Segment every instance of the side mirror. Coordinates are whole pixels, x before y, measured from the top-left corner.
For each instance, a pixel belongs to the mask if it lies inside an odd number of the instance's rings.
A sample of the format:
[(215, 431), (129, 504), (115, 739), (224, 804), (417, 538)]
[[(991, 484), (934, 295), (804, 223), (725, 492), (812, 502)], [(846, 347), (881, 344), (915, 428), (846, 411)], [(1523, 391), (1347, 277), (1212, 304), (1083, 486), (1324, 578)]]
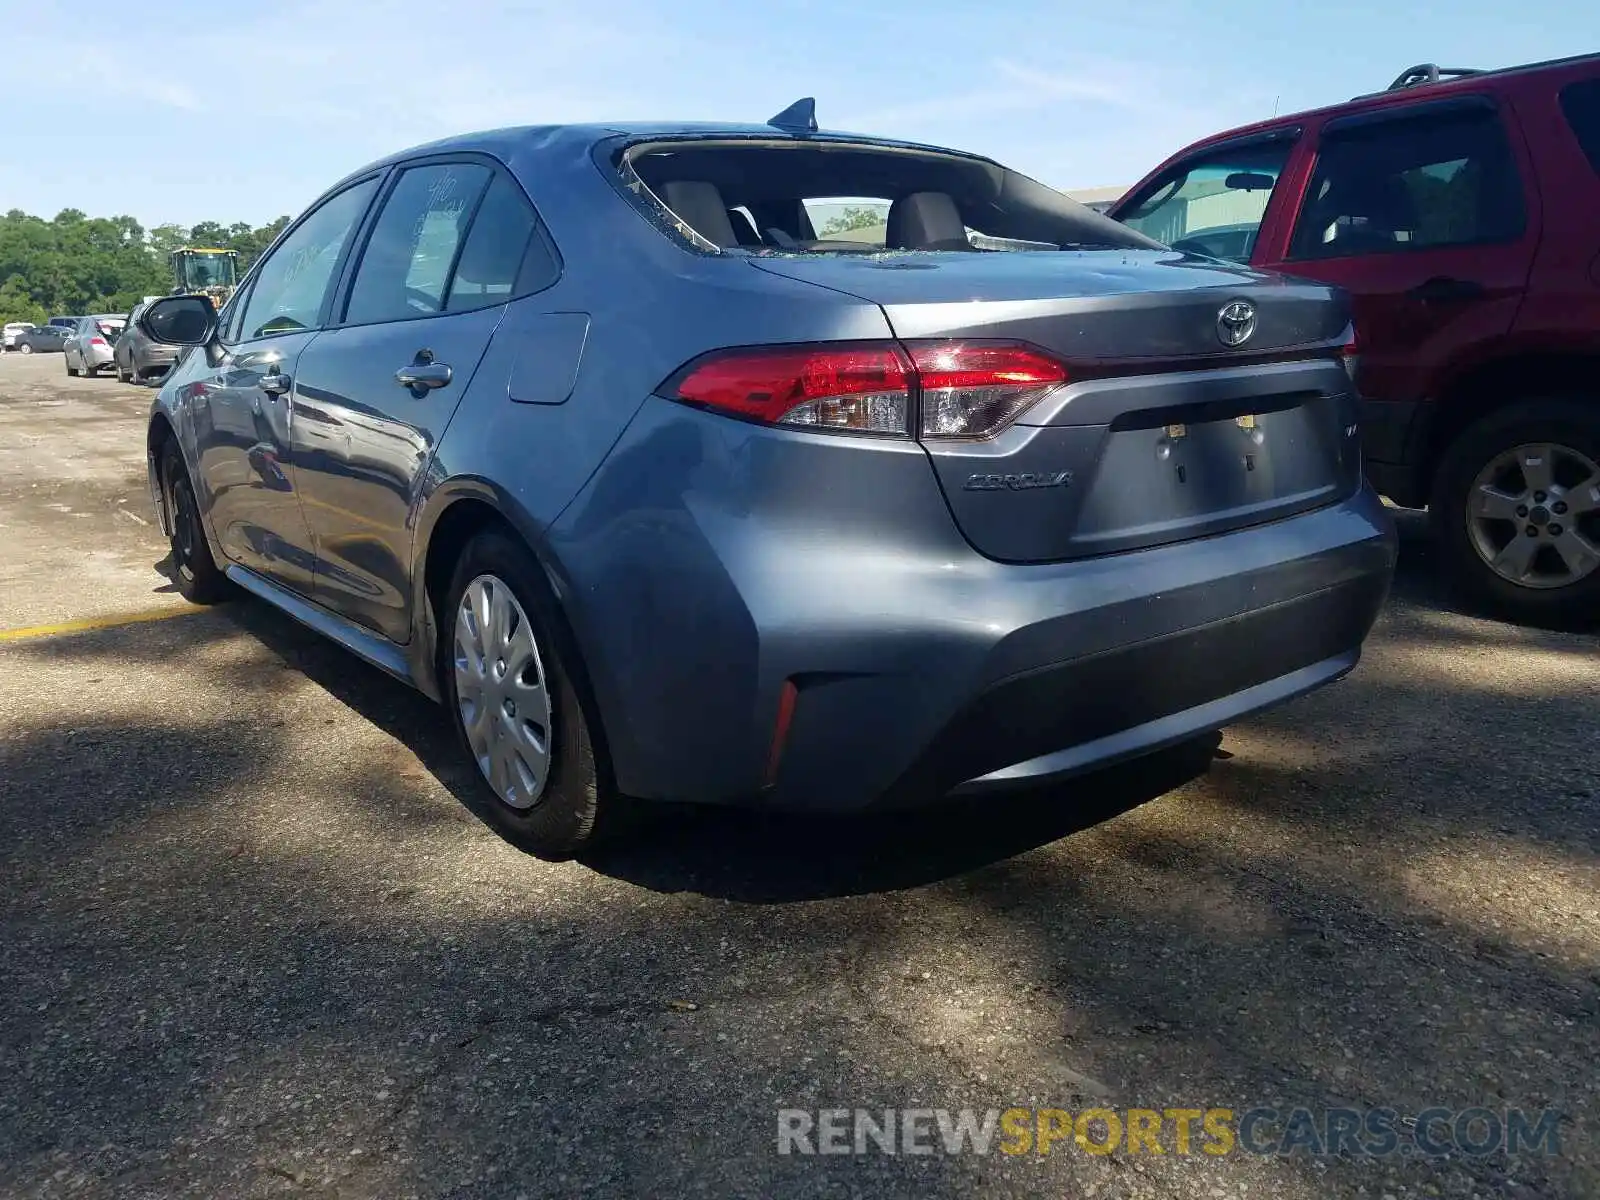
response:
[(152, 302), (140, 316), (139, 325), (142, 331), (154, 341), (167, 344), (191, 346), (205, 345), (215, 337), (217, 313), (209, 297), (202, 295), (184, 295), (163, 298)]
[(1265, 173), (1251, 172), (1234, 172), (1225, 177), (1224, 185), (1227, 189), (1249, 191), (1262, 190), (1271, 191), (1276, 181), (1274, 176)]

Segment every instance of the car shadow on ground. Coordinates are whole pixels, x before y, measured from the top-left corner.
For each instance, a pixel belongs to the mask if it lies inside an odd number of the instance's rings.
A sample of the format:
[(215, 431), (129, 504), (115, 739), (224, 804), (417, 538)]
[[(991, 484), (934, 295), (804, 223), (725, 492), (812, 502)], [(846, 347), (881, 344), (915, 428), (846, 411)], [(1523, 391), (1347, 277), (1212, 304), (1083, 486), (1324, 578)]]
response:
[[(585, 853), (580, 861), (597, 872), (663, 893), (690, 892), (747, 903), (784, 903), (914, 888), (991, 866), (1102, 823), (1206, 776), (1214, 761), (1227, 756), (1220, 734), (1210, 734), (1133, 762), (1039, 787), (978, 799), (929, 798), (925, 806), (859, 815), (768, 812), (758, 808), (675, 805), (646, 805), (625, 838)], [(232, 621), (331, 694), (413, 750), (425, 768), (469, 811), (480, 816), (485, 799), (440, 707), (263, 604), (248, 601), (227, 606)], [(1402, 553), (1386, 618), (1408, 643), (1452, 647), (1486, 640), (1543, 644), (1544, 632), (1446, 619), (1472, 615), (1452, 606), (1438, 577), (1424, 513), (1401, 511)]]
[[(746, 808), (681, 805), (644, 805), (623, 839), (582, 856), (589, 868), (662, 892), (694, 891), (748, 902), (777, 903), (910, 888), (966, 872), (1044, 845), (1146, 802), (1204, 774), (1221, 740), (1213, 733), (1144, 758), (1073, 780), (986, 799), (931, 799), (928, 806), (864, 815), (773, 813)], [(470, 811), (477, 813), (484, 798), (439, 706), (373, 669), (264, 604), (247, 601), (227, 605), (228, 619), (331, 694), (413, 750), (434, 778)]]

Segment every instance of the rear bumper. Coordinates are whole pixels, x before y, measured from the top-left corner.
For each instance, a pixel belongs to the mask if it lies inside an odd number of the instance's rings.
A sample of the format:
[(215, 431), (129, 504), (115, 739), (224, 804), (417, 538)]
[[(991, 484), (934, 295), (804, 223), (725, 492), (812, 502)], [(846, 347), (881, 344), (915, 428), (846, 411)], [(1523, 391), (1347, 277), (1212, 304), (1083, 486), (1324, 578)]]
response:
[(836, 811), (932, 801), (951, 791), (1002, 788), (1093, 767), (1152, 750), (1327, 683), (1352, 668), (1389, 587), (1395, 556), (1394, 522), (1370, 487), (1334, 505), (1263, 525), (1144, 550), (1049, 564), (1005, 564), (979, 556), (957, 532), (920, 447), (761, 430), (670, 406), (649, 410), (548, 536), (619, 789), (644, 798)]
[(1053, 664), (993, 686), (970, 703), (933, 738), (928, 753), (877, 803), (888, 807), (951, 791), (972, 794), (1009, 790), (1064, 778), (1173, 745), (1306, 693), (1344, 676), (1358, 663), (1360, 647), (1383, 597), (1382, 581), (1376, 576), (1081, 660)]
[(141, 371), (157, 368), (167, 368), (176, 360), (178, 347), (168, 346), (152, 346), (131, 353), (130, 357), (134, 368)]

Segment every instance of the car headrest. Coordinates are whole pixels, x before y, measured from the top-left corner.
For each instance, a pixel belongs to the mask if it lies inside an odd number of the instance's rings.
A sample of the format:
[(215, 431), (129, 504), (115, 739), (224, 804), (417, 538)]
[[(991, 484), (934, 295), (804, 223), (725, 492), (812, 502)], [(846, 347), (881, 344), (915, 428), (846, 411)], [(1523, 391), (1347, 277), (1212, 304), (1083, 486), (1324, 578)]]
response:
[(738, 244), (742, 246), (762, 246), (763, 242), (749, 218), (742, 212), (737, 209), (728, 209), (727, 214)]
[(918, 192), (894, 200), (887, 215), (885, 244), (888, 248), (932, 250), (953, 249), (971, 249), (963, 221), (953, 199), (948, 194), (937, 192)]
[(702, 181), (673, 181), (663, 185), (661, 195), (668, 208), (697, 233), (718, 247), (731, 247), (737, 245), (737, 239), (722, 198), (714, 184)]

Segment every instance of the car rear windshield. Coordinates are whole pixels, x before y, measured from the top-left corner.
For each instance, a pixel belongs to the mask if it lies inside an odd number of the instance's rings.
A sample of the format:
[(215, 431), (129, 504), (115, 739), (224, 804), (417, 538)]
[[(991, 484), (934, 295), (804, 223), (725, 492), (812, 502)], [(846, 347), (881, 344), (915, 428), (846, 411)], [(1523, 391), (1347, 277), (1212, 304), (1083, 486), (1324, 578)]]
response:
[(615, 161), (625, 186), (673, 232), (697, 247), (765, 255), (936, 252), (1056, 251), (1095, 248), (1156, 248), (1159, 244), (1031, 179), (986, 160), (950, 153), (859, 142), (766, 140), (757, 138), (660, 141), (628, 147)]

